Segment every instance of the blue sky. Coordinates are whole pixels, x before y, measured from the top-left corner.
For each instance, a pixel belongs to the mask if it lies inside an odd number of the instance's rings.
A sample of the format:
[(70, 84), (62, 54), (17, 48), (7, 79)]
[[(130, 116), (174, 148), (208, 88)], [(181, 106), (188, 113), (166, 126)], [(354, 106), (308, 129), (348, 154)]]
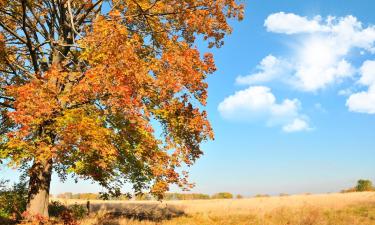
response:
[[(289, 0), (285, 1), (273, 0), (247, 0), (246, 5), (246, 16), (243, 22), (232, 22), (234, 33), (225, 39), (225, 46), (214, 51), (218, 71), (208, 79), (209, 87), (209, 96), (207, 110), (215, 132), (215, 140), (202, 145), (205, 154), (191, 169), (191, 180), (197, 184), (194, 192), (211, 193), (225, 191), (251, 196), (255, 194), (302, 193), (309, 192), (313, 193), (336, 192), (354, 185), (358, 179), (363, 178), (375, 180), (375, 29), (374, 0), (322, 1), (310, 0)], [(71, 179), (62, 185), (55, 176), (51, 189), (52, 193), (69, 191), (74, 192), (94, 192), (102, 190), (96, 185), (81, 181), (76, 185)], [(16, 173), (4, 169), (3, 177), (14, 178)], [(204, 44), (198, 43), (202, 52), (207, 51)]]

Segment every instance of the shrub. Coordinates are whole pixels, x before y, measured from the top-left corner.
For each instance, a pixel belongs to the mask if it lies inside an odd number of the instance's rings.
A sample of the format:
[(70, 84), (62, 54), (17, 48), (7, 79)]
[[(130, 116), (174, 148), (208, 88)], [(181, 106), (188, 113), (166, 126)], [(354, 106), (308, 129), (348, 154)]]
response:
[(359, 192), (371, 191), (375, 191), (375, 187), (373, 187), (372, 181), (368, 180), (361, 179), (357, 181), (357, 185), (354, 187), (347, 189), (341, 191), (341, 193)]
[(75, 204), (71, 206), (69, 206), (69, 210), (70, 210), (73, 217), (73, 218), (78, 220), (83, 218), (87, 213), (86, 207), (82, 205)]
[(8, 181), (1, 181), (0, 190), (0, 217), (7, 218), (12, 218), (18, 220), (22, 218), (22, 213), (26, 210), (28, 191), (27, 185), (27, 181), (21, 181), (18, 183), (13, 184), (13, 186), (9, 187), (7, 187), (7, 185)]
[(227, 192), (219, 192), (221, 193), (217, 193), (211, 196), (212, 199), (233, 199), (233, 195), (231, 193)]
[(53, 217), (60, 217), (63, 213), (63, 212), (67, 210), (67, 207), (60, 202), (58, 201), (52, 201), (49, 205), (48, 209), (49, 213), (50, 216)]
[(362, 180), (362, 179), (357, 182), (356, 191), (360, 192), (369, 191), (373, 191), (374, 189), (374, 188), (371, 181), (369, 180)]
[(87, 213), (85, 206), (76, 204), (67, 207), (60, 202), (58, 201), (52, 201), (49, 205), (49, 214), (51, 217), (55, 217), (60, 218), (63, 222), (64, 220), (64, 224), (76, 224), (76, 221), (81, 219), (84, 218)]

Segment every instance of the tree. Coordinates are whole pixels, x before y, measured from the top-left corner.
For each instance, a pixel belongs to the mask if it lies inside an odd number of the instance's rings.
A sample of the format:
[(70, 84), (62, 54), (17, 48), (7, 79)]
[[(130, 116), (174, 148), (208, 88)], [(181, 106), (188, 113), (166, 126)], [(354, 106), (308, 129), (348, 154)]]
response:
[(244, 198), (241, 194), (237, 194), (236, 197), (236, 199), (243, 199)]
[(210, 197), (213, 199), (233, 199), (233, 194), (232, 194), (228, 192), (222, 192), (214, 194)]
[(356, 191), (360, 192), (369, 191), (373, 191), (374, 189), (374, 188), (371, 181), (370, 180), (366, 180), (360, 179), (362, 180), (358, 180), (357, 185), (355, 189), (356, 189)]
[(96, 181), (112, 194), (119, 194), (119, 189), (124, 182), (131, 182), (136, 192), (146, 189), (157, 196), (168, 190), (169, 184), (176, 184), (184, 188), (190, 188), (186, 172), (179, 173), (177, 169), (184, 164), (190, 166), (202, 154), (200, 143), (214, 137), (206, 112), (201, 108), (206, 104), (207, 92), (206, 76), (214, 72), (215, 67), (212, 55), (207, 53), (202, 56), (194, 45), (196, 37), (206, 40), (210, 47), (221, 47), (224, 36), (231, 31), (227, 18), (242, 19), (244, 7), (233, 0), (18, 0), (0, 0), (0, 136), (0, 160), (9, 162), (9, 166), (21, 168), (29, 173), (29, 191), (27, 209), (30, 215), (38, 214), (48, 216), (48, 198), (52, 171), (56, 171), (63, 181), (68, 175)]

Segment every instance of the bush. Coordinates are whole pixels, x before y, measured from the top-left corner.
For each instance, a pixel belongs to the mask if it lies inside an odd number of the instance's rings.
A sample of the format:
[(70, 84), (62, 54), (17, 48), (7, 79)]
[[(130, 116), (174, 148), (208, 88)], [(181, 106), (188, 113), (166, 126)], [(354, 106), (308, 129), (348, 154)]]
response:
[(78, 220), (81, 219), (86, 215), (87, 215), (87, 211), (86, 207), (82, 205), (74, 204), (75, 205), (69, 206), (69, 209), (73, 217), (73, 218)]
[(67, 207), (60, 202), (58, 201), (52, 201), (49, 205), (49, 215), (53, 217), (63, 217), (67, 215), (68, 213), (72, 218), (73, 219), (78, 220), (83, 218), (87, 213), (87, 210), (85, 206), (76, 204), (72, 205)]
[(362, 180), (362, 179), (357, 182), (356, 191), (360, 192), (369, 191), (373, 191), (374, 189), (374, 188), (371, 181), (369, 180)]
[(362, 179), (357, 181), (357, 185), (354, 187), (347, 189), (341, 191), (341, 193), (359, 192), (371, 191), (375, 191), (375, 188), (370, 180), (366, 180)]
[(212, 199), (233, 199), (233, 195), (231, 193), (227, 192), (219, 192), (221, 193), (217, 193), (211, 196)]
[(49, 212), (49, 216), (54, 217), (58, 217), (64, 213), (67, 209), (67, 207), (60, 202), (58, 201), (52, 201), (49, 205), (48, 210)]
[(12, 218), (18, 220), (22, 219), (22, 214), (26, 209), (28, 192), (27, 183), (26, 181), (13, 184), (13, 186), (9, 187), (7, 187), (8, 181), (1, 181), (0, 188), (0, 217), (5, 218)]

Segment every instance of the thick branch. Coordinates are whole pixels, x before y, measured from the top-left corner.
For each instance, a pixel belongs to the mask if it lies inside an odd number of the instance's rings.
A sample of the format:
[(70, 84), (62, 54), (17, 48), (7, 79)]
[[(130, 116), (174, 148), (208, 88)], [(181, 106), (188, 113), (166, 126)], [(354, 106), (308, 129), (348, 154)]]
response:
[(38, 76), (39, 70), (38, 64), (37, 61), (37, 56), (34, 48), (33, 47), (32, 42), (27, 30), (26, 17), (27, 17), (26, 8), (26, 1), (28, 0), (22, 0), (23, 19), (22, 20), (22, 30), (24, 31), (26, 38), (27, 42), (26, 44), (28, 48), (30, 53), (31, 59), (34, 69), (35, 74)]

